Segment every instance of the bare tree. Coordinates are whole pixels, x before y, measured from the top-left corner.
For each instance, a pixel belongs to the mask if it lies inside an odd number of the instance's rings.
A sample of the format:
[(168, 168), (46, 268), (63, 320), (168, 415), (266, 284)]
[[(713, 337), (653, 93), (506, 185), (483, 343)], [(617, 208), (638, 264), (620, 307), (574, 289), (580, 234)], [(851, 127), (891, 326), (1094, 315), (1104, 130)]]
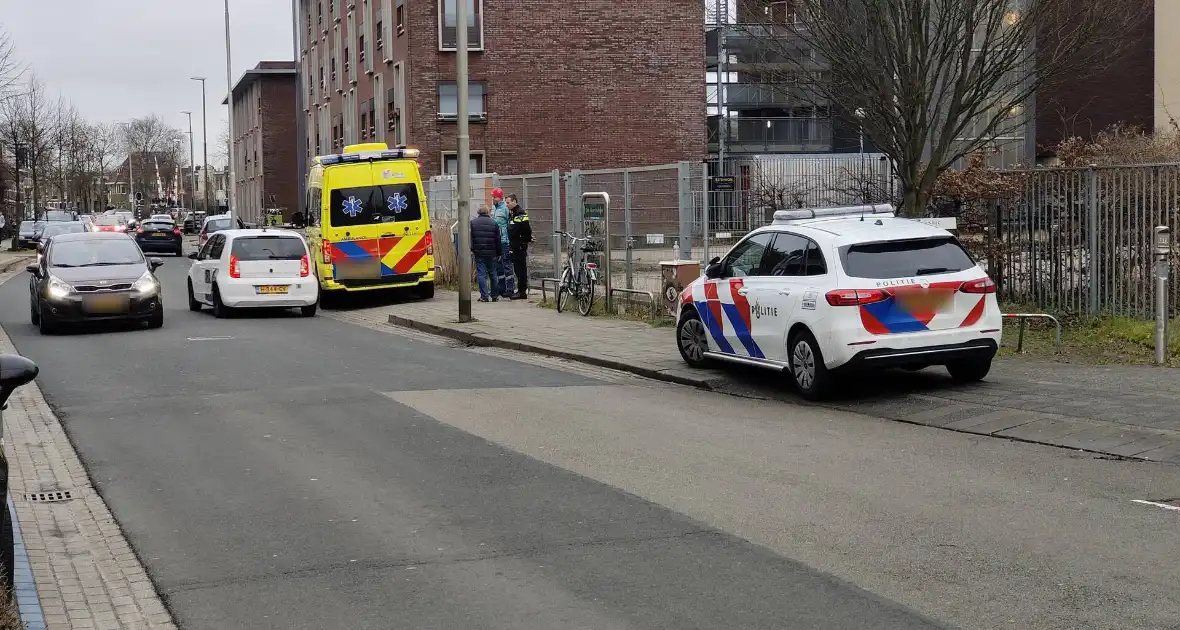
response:
[(786, 90), (792, 97), (835, 108), (840, 116), (857, 121), (868, 139), (893, 162), (902, 190), (903, 212), (915, 216), (925, 209), (939, 175), (967, 155), (992, 147), (999, 137), (1022, 134), (1028, 114), (1026, 106), (1038, 89), (1103, 68), (1119, 56), (1132, 32), (1150, 16), (1151, 3), (1136, 0), (738, 0), (738, 28), (759, 53), (738, 58), (749, 79)]
[[(174, 153), (183, 136), (179, 130), (168, 125), (160, 116), (154, 114), (145, 117), (134, 119), (125, 125), (123, 137), (124, 145), (129, 161), (133, 169), (134, 180), (132, 183), (133, 193), (143, 193), (145, 199), (151, 198), (156, 188), (157, 164), (162, 156), (167, 161), (167, 156)], [(166, 165), (160, 164), (160, 177), (164, 176), (163, 169)]]
[(0, 99), (10, 97), (17, 89), (25, 73), (26, 68), (24, 63), (18, 58), (9, 33), (0, 24)]
[(58, 104), (46, 96), (44, 86), (34, 75), (30, 75), (17, 94), (0, 101), (0, 129), (3, 133), (5, 144), (11, 146), (14, 154), (20, 149), (29, 173), (29, 180), (32, 186), (31, 202), (35, 211), (39, 211), (42, 205), (46, 176), (54, 173), (54, 159), (58, 136)]

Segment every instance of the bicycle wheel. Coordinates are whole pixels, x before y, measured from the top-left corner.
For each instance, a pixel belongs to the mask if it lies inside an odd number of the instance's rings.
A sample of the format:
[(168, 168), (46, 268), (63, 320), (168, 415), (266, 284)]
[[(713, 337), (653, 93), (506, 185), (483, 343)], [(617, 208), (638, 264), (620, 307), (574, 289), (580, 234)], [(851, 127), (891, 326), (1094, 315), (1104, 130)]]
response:
[(591, 309), (594, 299), (595, 282), (593, 278), (586, 278), (585, 282), (580, 286), (581, 290), (578, 297), (578, 305), (579, 311), (583, 316), (587, 316)]
[(555, 301), (556, 299), (556, 309), (558, 313), (562, 312), (565, 306), (567, 297), (571, 295), (572, 289), (571, 287), (572, 275), (570, 268), (566, 267), (563, 271), (556, 292)]

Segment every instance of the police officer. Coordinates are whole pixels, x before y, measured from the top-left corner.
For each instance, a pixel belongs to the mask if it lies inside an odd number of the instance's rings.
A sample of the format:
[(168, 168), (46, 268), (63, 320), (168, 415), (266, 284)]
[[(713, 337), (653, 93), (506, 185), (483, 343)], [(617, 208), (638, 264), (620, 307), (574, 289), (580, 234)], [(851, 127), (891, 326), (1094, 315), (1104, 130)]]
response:
[(516, 282), (516, 291), (510, 298), (514, 300), (526, 299), (528, 286), (527, 264), (528, 256), (528, 247), (533, 239), (529, 218), (525, 210), (519, 203), (515, 194), (509, 194), (506, 199), (506, 203), (511, 212), (509, 223), (509, 244)]

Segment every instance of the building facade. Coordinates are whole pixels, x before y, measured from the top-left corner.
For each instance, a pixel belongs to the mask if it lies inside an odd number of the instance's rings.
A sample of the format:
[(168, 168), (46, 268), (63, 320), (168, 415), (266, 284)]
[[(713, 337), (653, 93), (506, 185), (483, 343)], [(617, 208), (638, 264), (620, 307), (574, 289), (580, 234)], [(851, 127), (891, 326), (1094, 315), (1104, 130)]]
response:
[(298, 210), (300, 198), (297, 152), (300, 144), (296, 135), (298, 63), (290, 61), (263, 61), (240, 78), (223, 104), (233, 101), (232, 153), (236, 210), (245, 222), (260, 222), (265, 210), (279, 207), (287, 219)]
[(350, 143), (376, 142), (420, 148), (424, 176), (455, 172), (457, 89), (454, 81), (456, 37), (466, 34), (469, 44), (471, 171), (528, 174), (556, 169), (616, 167), (701, 159), (704, 152), (704, 86), (701, 75), (703, 5), (697, 0), (656, 0), (646, 3), (621, 3), (604, 0), (558, 3), (535, 0), (466, 0), (469, 18), (465, 29), (456, 26), (456, 0), (301, 0), (300, 27), (307, 156), (337, 152)]

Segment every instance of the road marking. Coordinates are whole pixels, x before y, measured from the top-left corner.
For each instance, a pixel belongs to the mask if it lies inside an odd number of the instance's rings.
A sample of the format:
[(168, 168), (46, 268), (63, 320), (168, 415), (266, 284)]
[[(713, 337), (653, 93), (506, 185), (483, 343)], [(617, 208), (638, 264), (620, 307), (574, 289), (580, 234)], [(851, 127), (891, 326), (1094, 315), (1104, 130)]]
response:
[(1134, 499), (1133, 502), (1157, 507), (1162, 508), (1167, 510), (1180, 511), (1180, 506), (1176, 505), (1168, 504), (1151, 501)]
[(209, 337), (188, 337), (187, 340), (190, 341), (209, 341), (228, 340), (232, 340), (235, 338), (231, 336), (211, 336)]

